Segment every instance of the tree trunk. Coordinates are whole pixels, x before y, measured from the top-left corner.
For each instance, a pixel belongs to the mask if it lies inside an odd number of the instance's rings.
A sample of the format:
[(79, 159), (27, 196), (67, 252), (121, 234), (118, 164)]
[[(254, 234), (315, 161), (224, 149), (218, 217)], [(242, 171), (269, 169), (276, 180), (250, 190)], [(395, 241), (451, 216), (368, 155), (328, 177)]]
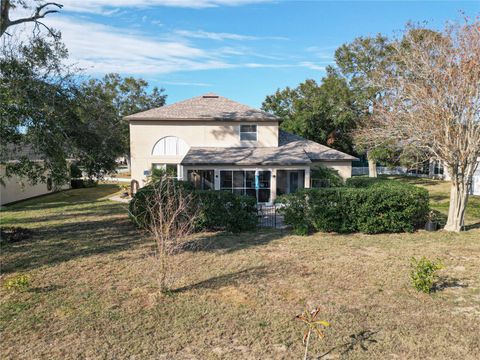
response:
[(10, 21), (9, 18), (10, 0), (1, 0), (0, 17), (0, 37), (4, 34), (9, 25)]
[(444, 228), (445, 230), (459, 232), (464, 225), (464, 220), (465, 212), (469, 195), (468, 190), (468, 177), (461, 177), (461, 179), (456, 178), (452, 179), (451, 189), (450, 194), (450, 200), (448, 216), (447, 222)]
[(369, 168), (369, 177), (377, 178), (377, 171), (376, 160), (371, 158), (367, 153), (368, 166)]

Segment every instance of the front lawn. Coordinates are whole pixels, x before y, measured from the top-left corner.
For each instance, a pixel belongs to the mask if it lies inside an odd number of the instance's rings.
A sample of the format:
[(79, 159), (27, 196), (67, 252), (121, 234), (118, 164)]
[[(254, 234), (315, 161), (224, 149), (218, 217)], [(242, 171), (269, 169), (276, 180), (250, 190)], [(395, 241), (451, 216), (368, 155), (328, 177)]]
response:
[[(480, 349), (480, 198), (471, 198), (467, 216), (470, 231), (459, 234), (421, 231), (410, 234), (353, 235), (317, 234), (306, 237), (291, 236), (288, 232), (266, 230), (238, 235), (205, 234), (202, 250), (184, 252), (176, 255), (177, 273), (176, 286), (169, 295), (159, 295), (155, 278), (155, 264), (150, 241), (133, 228), (126, 214), (126, 205), (108, 200), (119, 188), (113, 185), (102, 185), (95, 188), (71, 190), (11, 206), (0, 213), (2, 226), (19, 226), (33, 229), (33, 238), (15, 243), (1, 245), (0, 355), (2, 359), (19, 358), (68, 359), (72, 358), (233, 359), (300, 359), (303, 355), (302, 337), (304, 329), (302, 323), (293, 318), (306, 307), (322, 306), (319, 319), (331, 322), (324, 340), (312, 339), (311, 354), (319, 355), (349, 341), (350, 335), (369, 330), (374, 332), (364, 350), (357, 346), (346, 354), (339, 355), (346, 347), (334, 350), (324, 358), (379, 359), (477, 359)], [(441, 289), (430, 295), (416, 292), (409, 283), (409, 263), (412, 256), (425, 256), (443, 261)], [(430, 190), (434, 208), (444, 212), (448, 196), (444, 182), (412, 179)], [(4, 287), (5, 280), (19, 274), (28, 274), (32, 282), (28, 290), (15, 292)]]

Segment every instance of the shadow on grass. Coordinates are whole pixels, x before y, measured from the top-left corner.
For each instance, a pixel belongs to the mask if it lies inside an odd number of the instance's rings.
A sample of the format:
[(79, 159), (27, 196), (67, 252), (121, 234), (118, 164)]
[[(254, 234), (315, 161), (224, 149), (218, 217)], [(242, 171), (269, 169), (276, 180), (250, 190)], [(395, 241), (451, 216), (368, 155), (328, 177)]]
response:
[(105, 220), (71, 222), (44, 228), (30, 241), (21, 242), (2, 246), (1, 252), (4, 258), (2, 266), (2, 273), (6, 273), (29, 270), (43, 266), (50, 266), (77, 258), (87, 257), (94, 255), (118, 252), (132, 247), (145, 241), (127, 218), (113, 219), (109, 218)]
[(345, 355), (357, 349), (360, 349), (364, 351), (368, 351), (368, 345), (379, 343), (373, 336), (378, 333), (378, 331), (366, 330), (362, 330), (349, 336), (348, 341), (342, 344), (336, 346), (316, 358), (319, 359), (327, 358), (327, 356), (336, 350), (339, 350), (341, 355)]
[(265, 230), (260, 230), (238, 234), (219, 233), (202, 235), (194, 240), (185, 244), (181, 250), (194, 252), (201, 251), (215, 252), (216, 251), (223, 251), (227, 253), (245, 249), (251, 247), (264, 245), (269, 243), (272, 241), (280, 239), (288, 235), (288, 232), (280, 230)]
[(172, 290), (171, 293), (179, 293), (192, 290), (201, 289), (215, 289), (230, 285), (235, 284), (244, 279), (260, 278), (268, 274), (268, 272), (264, 266), (256, 266), (258, 267), (253, 267), (232, 273), (222, 275), (210, 278), (196, 283)]
[(472, 224), (471, 224), (464, 226), (464, 230), (467, 231), (475, 229), (480, 229), (480, 222)]
[(47, 285), (49, 286), (30, 288), (28, 291), (28, 292), (40, 294), (41, 293), (46, 293), (51, 292), (64, 288), (64, 286), (56, 285)]
[(397, 180), (401, 181), (415, 185), (418, 185), (431, 186), (440, 184), (444, 181), (440, 180), (436, 180), (434, 179), (417, 177), (412, 175), (413, 176), (404, 175), (406, 176), (384, 176), (386, 177)]
[(459, 279), (446, 276), (444, 276), (439, 278), (433, 289), (433, 292), (437, 292), (442, 291), (449, 288), (466, 288), (469, 286), (466, 284), (462, 283)]
[(429, 197), (430, 201), (439, 202), (449, 201), (449, 197), (448, 194), (430, 194)]

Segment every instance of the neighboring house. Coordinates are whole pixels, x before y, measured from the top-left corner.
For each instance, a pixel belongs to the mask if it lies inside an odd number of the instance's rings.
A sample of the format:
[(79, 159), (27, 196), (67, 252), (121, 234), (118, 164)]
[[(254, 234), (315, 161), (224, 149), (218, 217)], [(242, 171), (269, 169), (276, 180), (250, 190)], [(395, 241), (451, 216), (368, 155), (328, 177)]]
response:
[(475, 172), (472, 178), (472, 194), (475, 195), (479, 195), (480, 197), (480, 158), (479, 156), (477, 163), (477, 167)]
[(351, 174), (351, 163), (355, 157), (303, 138), (278, 129), (281, 118), (214, 94), (207, 94), (170, 105), (127, 116), (130, 126), (131, 162), (131, 178), (143, 186), (147, 181), (152, 168), (162, 168), (174, 174), (180, 179), (191, 181), (199, 189), (225, 190), (256, 197), (259, 203), (272, 203), (278, 195), (293, 192), (300, 188), (310, 187), (312, 170), (321, 165), (336, 169), (343, 178), (349, 178)]
[[(24, 146), (22, 147), (8, 146), (0, 161), (0, 178), (2, 179), (2, 183), (0, 183), (0, 205), (4, 205), (50, 193), (55, 190), (51, 179), (47, 175), (47, 182), (39, 182), (33, 186), (28, 179), (14, 175), (6, 178), (6, 164), (10, 162), (14, 162), (21, 158), (26, 157), (31, 161), (42, 162), (41, 156), (30, 148), (32, 147)], [(60, 188), (65, 189), (69, 188), (69, 184)]]

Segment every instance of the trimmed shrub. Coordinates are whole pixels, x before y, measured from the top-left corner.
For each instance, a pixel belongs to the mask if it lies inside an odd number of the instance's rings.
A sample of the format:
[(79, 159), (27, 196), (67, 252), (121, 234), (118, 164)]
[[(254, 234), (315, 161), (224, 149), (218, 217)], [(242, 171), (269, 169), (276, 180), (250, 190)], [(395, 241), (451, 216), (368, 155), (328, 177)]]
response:
[(215, 230), (222, 229), (231, 232), (236, 233), (255, 229), (258, 223), (258, 219), (255, 199), (251, 197), (236, 195), (230, 192), (222, 191), (196, 191), (196, 196), (198, 196), (200, 207), (200, 214), (197, 226), (199, 230)]
[(363, 233), (398, 232), (412, 232), (417, 228), (421, 227), (425, 224), (429, 211), (429, 196), (427, 190), (419, 187), (394, 181), (386, 181), (381, 183), (375, 184), (367, 188), (356, 190), (363, 193), (360, 199), (361, 203), (356, 212), (358, 230)]
[[(197, 231), (208, 230), (223, 230), (235, 233), (255, 229), (258, 223), (258, 219), (255, 199), (250, 197), (236, 195), (230, 192), (220, 191), (194, 191), (190, 183), (179, 181), (175, 181), (176, 185), (186, 191), (192, 191), (194, 195), (198, 200), (198, 205), (200, 209), (199, 217), (196, 221), (196, 227)], [(146, 209), (146, 205), (149, 197), (153, 194), (155, 183), (152, 183), (138, 190), (129, 205), (129, 215), (132, 221), (140, 228), (144, 228), (150, 220)]]
[(72, 189), (85, 188), (95, 187), (98, 185), (98, 181), (91, 179), (83, 180), (85, 179), (71, 179), (71, 180), (70, 184)]
[(305, 228), (316, 231), (345, 233), (358, 232), (370, 234), (392, 232), (411, 232), (424, 224), (429, 211), (429, 200), (428, 193), (425, 189), (395, 181), (383, 181), (370, 184), (366, 187), (349, 187), (318, 189), (305, 189), (296, 193), (284, 196), (281, 201), (286, 205), (282, 210), (285, 223), (293, 226), (295, 233)]
[(401, 183), (398, 181), (394, 180), (390, 180), (386, 178), (376, 177), (378, 178), (373, 178), (361, 176), (356, 176), (350, 178), (346, 180), (346, 186), (350, 187), (359, 188), (365, 188), (374, 185), (387, 182), (392, 182)]

